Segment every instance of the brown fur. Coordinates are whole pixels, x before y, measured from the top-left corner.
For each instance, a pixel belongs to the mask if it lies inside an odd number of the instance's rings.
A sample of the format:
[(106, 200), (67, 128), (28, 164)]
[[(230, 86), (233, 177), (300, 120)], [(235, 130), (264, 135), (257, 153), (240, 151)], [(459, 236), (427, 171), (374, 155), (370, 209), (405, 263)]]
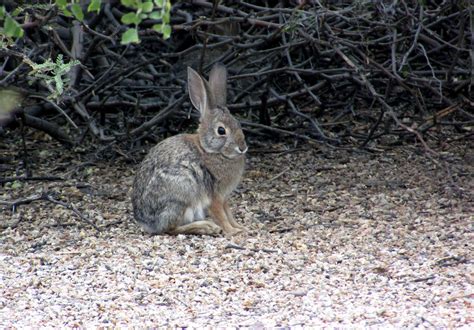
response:
[[(225, 106), (227, 73), (223, 66), (217, 65), (211, 70), (209, 83), (192, 70), (188, 68), (188, 87), (192, 103), (199, 110), (201, 115), (199, 128), (196, 134), (183, 134), (166, 139), (153, 148), (142, 163), (136, 174), (133, 187), (132, 200), (135, 218), (145, 231), (152, 233), (215, 235), (223, 231), (229, 234), (234, 234), (243, 230), (243, 226), (239, 225), (235, 220), (228, 204), (229, 197), (240, 181), (244, 170), (247, 145), (240, 125)], [(204, 220), (208, 212), (211, 220)]]

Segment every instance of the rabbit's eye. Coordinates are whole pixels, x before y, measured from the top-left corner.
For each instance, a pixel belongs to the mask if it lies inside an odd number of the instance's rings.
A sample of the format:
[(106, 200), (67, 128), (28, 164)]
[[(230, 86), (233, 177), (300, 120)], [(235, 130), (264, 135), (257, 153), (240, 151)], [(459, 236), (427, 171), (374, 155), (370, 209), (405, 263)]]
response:
[(218, 126), (217, 133), (220, 135), (225, 135), (226, 133), (226, 131), (224, 127), (220, 126), (219, 128)]

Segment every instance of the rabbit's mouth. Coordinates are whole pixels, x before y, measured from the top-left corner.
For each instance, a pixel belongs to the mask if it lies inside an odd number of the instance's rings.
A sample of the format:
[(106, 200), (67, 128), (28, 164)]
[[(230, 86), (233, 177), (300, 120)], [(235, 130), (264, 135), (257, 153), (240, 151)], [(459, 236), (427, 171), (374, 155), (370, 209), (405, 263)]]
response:
[(248, 146), (244, 146), (246, 147), (242, 149), (240, 146), (236, 146), (235, 149), (235, 151), (239, 154), (245, 154), (248, 150)]
[(228, 150), (228, 152), (222, 152), (222, 155), (227, 158), (230, 159), (236, 159), (241, 157), (245, 157), (245, 153), (247, 152), (248, 148), (246, 145), (244, 149), (242, 149), (238, 146), (236, 146), (232, 149)]

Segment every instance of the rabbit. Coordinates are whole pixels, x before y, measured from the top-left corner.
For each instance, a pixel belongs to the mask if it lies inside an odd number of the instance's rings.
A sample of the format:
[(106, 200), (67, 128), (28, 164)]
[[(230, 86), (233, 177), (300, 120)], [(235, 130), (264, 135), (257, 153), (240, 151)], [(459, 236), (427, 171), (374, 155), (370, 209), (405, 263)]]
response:
[[(134, 217), (143, 230), (151, 234), (185, 234), (204, 235), (235, 234), (244, 230), (244, 227), (236, 222), (229, 207), (228, 200), (230, 195), (240, 182), (244, 171), (246, 153), (248, 149), (240, 123), (231, 114), (226, 106), (226, 97), (227, 69), (221, 64), (215, 64), (211, 70), (208, 82), (188, 66), (188, 90), (191, 102), (200, 114), (200, 122), (196, 134), (181, 134), (166, 139), (154, 146), (141, 164), (134, 179), (132, 197)], [(210, 220), (206, 220), (206, 215), (210, 215)]]

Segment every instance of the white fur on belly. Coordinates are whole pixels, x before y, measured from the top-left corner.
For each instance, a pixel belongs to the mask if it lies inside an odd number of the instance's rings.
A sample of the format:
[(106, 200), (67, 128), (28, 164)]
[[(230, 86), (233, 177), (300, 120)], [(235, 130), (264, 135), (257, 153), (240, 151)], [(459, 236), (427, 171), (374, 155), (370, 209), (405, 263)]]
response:
[(210, 199), (205, 196), (202, 198), (193, 205), (185, 210), (184, 217), (185, 224), (186, 223), (190, 223), (194, 221), (197, 221), (204, 220), (206, 216), (206, 211), (210, 204)]

